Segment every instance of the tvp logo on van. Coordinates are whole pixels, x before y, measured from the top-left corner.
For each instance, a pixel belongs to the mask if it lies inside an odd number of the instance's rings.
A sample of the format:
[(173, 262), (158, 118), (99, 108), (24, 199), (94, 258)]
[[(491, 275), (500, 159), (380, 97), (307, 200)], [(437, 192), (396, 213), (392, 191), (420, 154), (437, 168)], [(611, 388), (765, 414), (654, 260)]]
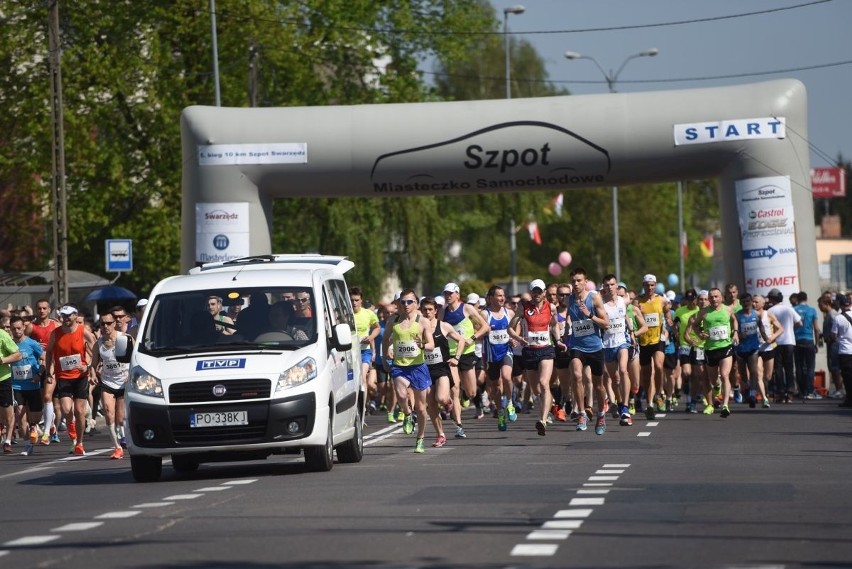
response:
[(216, 358), (218, 359), (202, 360), (198, 361), (196, 367), (196, 371), (205, 371), (225, 369), (238, 369), (245, 368), (246, 362), (246, 358)]

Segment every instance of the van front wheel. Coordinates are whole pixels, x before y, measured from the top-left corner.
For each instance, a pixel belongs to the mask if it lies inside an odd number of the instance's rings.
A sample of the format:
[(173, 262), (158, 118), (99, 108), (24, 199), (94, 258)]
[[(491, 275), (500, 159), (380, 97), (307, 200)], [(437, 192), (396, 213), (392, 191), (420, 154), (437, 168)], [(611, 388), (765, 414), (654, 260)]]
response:
[(355, 417), (354, 431), (352, 439), (340, 445), (337, 449), (338, 460), (342, 463), (356, 463), (361, 461), (363, 457), (363, 420), (360, 414), (356, 412)]
[(332, 431), (332, 421), (330, 415), (326, 427), (326, 437), (325, 444), (321, 446), (306, 447), (304, 451), (305, 461), (308, 469), (315, 472), (323, 472), (330, 471), (333, 466), (333, 457), (334, 453)]

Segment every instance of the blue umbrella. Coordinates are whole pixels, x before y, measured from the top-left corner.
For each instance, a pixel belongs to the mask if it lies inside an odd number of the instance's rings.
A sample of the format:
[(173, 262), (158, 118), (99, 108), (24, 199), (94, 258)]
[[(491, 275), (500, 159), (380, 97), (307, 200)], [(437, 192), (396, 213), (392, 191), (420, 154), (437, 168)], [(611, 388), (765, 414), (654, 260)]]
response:
[(116, 301), (136, 299), (137, 297), (134, 293), (127, 289), (116, 285), (109, 285), (104, 287), (94, 290), (86, 296), (84, 302), (93, 302), (100, 303), (108, 301)]

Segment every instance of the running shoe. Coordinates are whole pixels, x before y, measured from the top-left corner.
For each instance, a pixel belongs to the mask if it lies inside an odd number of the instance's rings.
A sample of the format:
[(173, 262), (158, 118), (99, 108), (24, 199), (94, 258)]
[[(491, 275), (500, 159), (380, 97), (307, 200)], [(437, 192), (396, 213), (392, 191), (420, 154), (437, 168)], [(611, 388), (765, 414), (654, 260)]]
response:
[(734, 390), (734, 402), (738, 404), (742, 403), (743, 401), (743, 397), (741, 392), (739, 389), (735, 389), (737, 390)]
[(671, 398), (671, 404), (673, 409), (677, 407), (679, 404), (679, 397), (677, 396), (675, 396)]
[(462, 425), (457, 425), (456, 430), (455, 437), (458, 438), (466, 438), (465, 430), (464, 429)]
[(72, 422), (67, 425), (67, 430), (69, 438), (73, 440), (77, 439), (76, 422)]
[(586, 431), (588, 424), (588, 419), (585, 413), (581, 413), (578, 418), (576, 430), (579, 431)]
[(712, 393), (714, 398), (721, 396), (721, 392), (722, 390), (721, 384), (717, 383), (713, 385)]
[(729, 409), (728, 405), (724, 405), (721, 410), (721, 414), (720, 414), (722, 418), (727, 418), (730, 414), (731, 413)]
[(650, 403), (645, 411), (645, 415), (647, 420), (654, 420), (656, 416), (656, 412), (654, 406)]
[(470, 399), (468, 399), (466, 395), (461, 397), (461, 403), (463, 408), (467, 408), (469, 407), (471, 403)]
[(768, 400), (764, 399), (762, 405), (763, 408), (765, 409), (770, 408), (770, 402), (769, 404)]
[(398, 410), (396, 417), (396, 420), (397, 422), (402, 421), (405, 419), (405, 414), (402, 410)]
[(629, 401), (628, 407), (628, 411), (631, 416), (636, 414), (635, 400), (632, 397)]
[(123, 436), (121, 436), (119, 440), (120, 446), (123, 449), (127, 449), (127, 447), (126, 438)]
[(703, 414), (707, 415), (711, 415), (713, 414), (715, 410), (713, 405), (706, 405), (703, 411)]
[(369, 403), (368, 408), (368, 412), (371, 416), (372, 415), (377, 411), (377, 407), (375, 401), (371, 400)]
[(447, 442), (446, 438), (443, 434), (438, 436), (432, 446), (436, 448), (440, 448), (444, 446)]
[(414, 423), (411, 415), (405, 415), (403, 422), (403, 427), (402, 427), (404, 434), (409, 435), (413, 433), (414, 429)]
[(417, 453), (423, 453), (425, 452), (424, 443), (424, 439), (422, 438), (418, 438), (415, 445), (414, 452)]
[(506, 413), (505, 409), (501, 409), (498, 413), (497, 420), (498, 431), (507, 431), (507, 426)]
[(51, 441), (50, 439), (50, 435), (46, 432), (41, 436), (40, 444), (47, 446), (49, 445)]
[(667, 399), (665, 403), (665, 412), (670, 412), (674, 411), (674, 407), (672, 403), (671, 399)]
[(610, 410), (614, 419), (619, 419), (620, 413), (620, 406), (614, 404), (610, 404), (609, 406), (609, 410)]
[(697, 412), (696, 405), (694, 401), (689, 401), (687, 405), (686, 411), (692, 414), (696, 414)]
[(540, 420), (536, 422), (535, 427), (538, 435), (541, 436), (545, 436), (546, 434), (546, 426), (544, 422)]
[(666, 412), (667, 410), (666, 402), (663, 397), (660, 397), (656, 399), (656, 410), (660, 412)]
[(53, 443), (57, 443), (61, 442), (58, 434), (59, 433), (54, 431), (50, 436), (50, 442)]
[(557, 407), (555, 412), (554, 415), (557, 421), (563, 422), (567, 422), (568, 418), (568, 417), (565, 411), (562, 407)]
[(395, 413), (391, 412), (390, 411), (387, 415), (387, 421), (389, 424), (393, 424), (397, 422)]
[(757, 400), (755, 396), (750, 396), (749, 399), (749, 408), (755, 408), (756, 406)]
[(86, 453), (82, 444), (83, 443), (79, 443), (75, 445), (73, 450), (73, 454), (77, 456), (84, 456), (87, 454)]
[(120, 448), (116, 448), (110, 457), (110, 459), (121, 459), (124, 457), (124, 453), (122, 449)]
[(623, 426), (632, 426), (633, 423), (632, 418), (629, 414), (625, 413), (621, 415), (620, 420), (620, 425)]
[(517, 419), (517, 412), (515, 406), (510, 402), (509, 402), (506, 408), (506, 409), (508, 416), (508, 420), (511, 422), (515, 422)]
[(5, 443), (4, 441), (3, 448), (3, 453), (6, 454), (10, 454), (13, 452), (12, 447), (10, 443)]
[(599, 415), (597, 421), (595, 429), (595, 435), (603, 435), (606, 430), (606, 422), (605, 415)]
[(546, 424), (553, 424), (554, 421), (553, 414), (549, 412), (546, 418)]

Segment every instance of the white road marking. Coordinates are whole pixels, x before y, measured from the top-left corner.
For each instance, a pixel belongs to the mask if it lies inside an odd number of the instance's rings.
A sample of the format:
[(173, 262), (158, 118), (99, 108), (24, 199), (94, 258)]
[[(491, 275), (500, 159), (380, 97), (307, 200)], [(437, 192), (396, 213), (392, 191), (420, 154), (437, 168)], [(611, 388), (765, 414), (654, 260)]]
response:
[(600, 469), (595, 472), (596, 475), (607, 475), (618, 474), (622, 474), (626, 471), (623, 469)]
[(638, 434), (637, 432), (637, 437), (649, 437), (651, 434), (651, 432), (639, 432)]
[(226, 490), (230, 488), (230, 486), (218, 486), (216, 487), (206, 487), (194, 490), (194, 492), (213, 492), (222, 491)]
[(619, 477), (617, 476), (591, 476), (587, 479), (590, 481), (597, 481), (601, 482), (606, 481), (617, 481)]
[(55, 528), (50, 531), (54, 532), (77, 531), (86, 531), (103, 525), (103, 522), (78, 522), (76, 523), (71, 523)]
[(606, 495), (611, 491), (608, 489), (578, 489), (576, 494), (583, 494), (588, 495), (593, 494)]
[(172, 501), (153, 502), (138, 504), (131, 507), (135, 508), (153, 508), (169, 506), (176, 503)]
[(554, 517), (557, 518), (585, 518), (589, 516), (593, 511), (593, 509), (579, 509), (561, 510), (556, 513)]
[(558, 544), (519, 544), (514, 546), (511, 552), (511, 556), (551, 556), (555, 554), (558, 548)]
[(60, 538), (62, 536), (56, 535), (41, 535), (37, 536), (27, 536), (3, 543), (4, 547), (20, 547), (38, 545), (50, 542)]
[(605, 498), (572, 498), (569, 503), (569, 506), (584, 506), (603, 505), (605, 502)]
[(178, 494), (176, 495), (168, 496), (163, 499), (166, 500), (188, 500), (195, 499), (199, 497), (203, 496), (203, 494)]
[(666, 416), (666, 414), (664, 413), (656, 413), (655, 418), (665, 418)]
[(94, 519), (124, 519), (134, 517), (142, 512), (138, 510), (127, 510), (125, 511), (117, 511), (104, 513), (94, 517)]
[(631, 465), (629, 464), (605, 464), (604, 463), (603, 468), (627, 468)]
[(614, 483), (588, 483), (588, 482), (583, 484), (584, 487), (612, 487)]
[(545, 529), (570, 530), (579, 529), (585, 520), (552, 520), (544, 523), (541, 527)]
[(568, 538), (572, 532), (571, 530), (535, 530), (527, 535), (525, 539), (532, 540), (563, 540)]
[(226, 486), (233, 485), (244, 485), (253, 483), (257, 481), (257, 479), (246, 479), (244, 480), (239, 480), (229, 481), (222, 484)]
[(647, 422), (646, 425), (648, 427), (654, 427), (659, 425), (659, 422), (657, 421)]

